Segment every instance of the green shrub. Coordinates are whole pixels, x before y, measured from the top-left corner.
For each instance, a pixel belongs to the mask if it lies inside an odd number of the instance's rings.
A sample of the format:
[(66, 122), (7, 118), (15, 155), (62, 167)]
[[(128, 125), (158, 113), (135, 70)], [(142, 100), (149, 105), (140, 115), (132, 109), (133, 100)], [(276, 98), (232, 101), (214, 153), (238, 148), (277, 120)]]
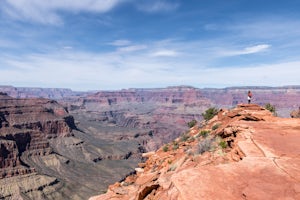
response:
[(228, 146), (226, 141), (223, 140), (219, 142), (219, 144), (223, 150), (224, 149), (228, 147), (226, 146)]
[(193, 120), (187, 123), (187, 124), (189, 128), (191, 128), (195, 126), (197, 122), (196, 120)]
[(169, 150), (169, 146), (167, 145), (166, 144), (163, 148), (163, 151), (166, 152)]
[(209, 130), (201, 130), (201, 132), (199, 134), (203, 137), (207, 137), (210, 132)]
[(219, 128), (220, 124), (216, 124), (212, 126), (212, 130), (215, 130)]
[(189, 135), (188, 134), (184, 134), (183, 136), (182, 134), (180, 141), (184, 142), (188, 140), (189, 139)]
[(273, 115), (278, 115), (276, 114), (276, 110), (275, 106), (269, 103), (268, 102), (265, 106), (265, 110), (266, 109), (273, 113)]
[(173, 143), (173, 150), (177, 150), (179, 148), (179, 144), (175, 141)]
[(202, 114), (203, 118), (207, 121), (211, 119), (218, 113), (218, 109), (214, 107), (212, 107), (208, 109), (203, 113)]

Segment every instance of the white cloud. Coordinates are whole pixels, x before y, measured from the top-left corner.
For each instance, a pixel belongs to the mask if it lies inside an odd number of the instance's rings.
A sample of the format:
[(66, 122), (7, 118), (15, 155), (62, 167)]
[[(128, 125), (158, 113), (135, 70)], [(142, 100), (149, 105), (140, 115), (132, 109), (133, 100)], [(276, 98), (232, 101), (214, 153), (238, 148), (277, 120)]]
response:
[(179, 6), (179, 3), (169, 2), (171, 1), (159, 0), (142, 0), (144, 1), (140, 1), (138, 5), (137, 3), (137, 8), (142, 11), (149, 12), (149, 13), (160, 12), (172, 11), (176, 10)]
[[(287, 61), (280, 61), (272, 59), (273, 64), (263, 65), (256, 62), (255, 57), (251, 58), (250, 62), (231, 60), (230, 64), (223, 63), (224, 55), (220, 55), (217, 47), (221, 46), (225, 49), (232, 49), (230, 45), (222, 40), (188, 41), (183, 41), (172, 39), (168, 39), (160, 41), (153, 41), (145, 43), (137, 43), (134, 45), (125, 45), (136, 43), (133, 41), (121, 40), (112, 42), (117, 48), (109, 52), (83, 52), (75, 48), (66, 50), (62, 49), (58, 52), (53, 51), (48, 53), (31, 55), (20, 55), (13, 57), (0, 52), (0, 71), (1, 77), (0, 84), (20, 86), (51, 87), (66, 87), (78, 90), (115, 89), (138, 87), (162, 87), (172, 85), (192, 85), (198, 87), (218, 87), (248, 85), (267, 85), (271, 86), (297, 84), (298, 78), (300, 71), (300, 61), (291, 62), (289, 58)], [(267, 50), (270, 45), (264, 44), (251, 46), (236, 52), (251, 53), (255, 53)]]
[(118, 48), (118, 51), (125, 52), (130, 52), (143, 50), (147, 48), (147, 46), (145, 45), (134, 45), (130, 46), (127, 46)]
[(240, 52), (243, 54), (251, 54), (261, 52), (266, 50), (269, 49), (270, 45), (264, 44), (260, 44), (262, 45), (258, 45), (245, 48), (244, 51)]
[(4, 0), (4, 2), (1, 2), (1, 7), (4, 13), (8, 14), (12, 18), (25, 21), (29, 20), (32, 21), (47, 24), (54, 24), (63, 23), (58, 13), (59, 11), (76, 12), (92, 12), (103, 13), (109, 11), (115, 7), (119, 4), (125, 0), (100, 0), (102, 1), (96, 0), (53, 0), (49, 1), (33, 0)]
[(108, 43), (109, 45), (116, 46), (126, 46), (131, 44), (131, 41), (127, 40), (116, 40), (110, 43)]
[[(157, 59), (148, 55), (157, 47), (148, 45), (148, 49), (142, 52), (130, 51), (126, 51), (126, 56), (123, 56), (124, 52), (119, 51), (108, 53), (95, 53), (79, 52), (72, 49), (54, 53), (29, 55), (12, 57), (8, 57), (0, 54), (0, 71), (1, 77), (0, 84), (20, 86), (51, 87), (65, 87), (77, 90), (116, 89), (138, 87), (162, 87), (172, 85), (192, 85), (198, 87), (218, 87), (248, 85), (267, 85), (271, 86), (282, 85), (294, 85), (298, 84), (300, 69), (300, 61), (290, 62), (282, 62), (274, 64), (252, 66), (226, 67), (206, 67), (211, 62), (203, 61), (208, 55), (203, 51), (203, 59), (198, 51), (193, 54), (180, 54), (180, 57), (172, 57), (172, 59), (163, 56)], [(173, 46), (183, 46), (183, 43), (173, 44)]]
[(271, 47), (270, 45), (266, 44), (261, 44), (259, 45), (258, 45), (247, 47), (241, 50), (224, 50), (219, 54), (226, 56), (233, 56), (242, 55), (253, 54), (266, 51), (267, 50)]
[(173, 57), (178, 55), (178, 52), (171, 50), (160, 50), (155, 52), (149, 55), (153, 56), (151, 57)]

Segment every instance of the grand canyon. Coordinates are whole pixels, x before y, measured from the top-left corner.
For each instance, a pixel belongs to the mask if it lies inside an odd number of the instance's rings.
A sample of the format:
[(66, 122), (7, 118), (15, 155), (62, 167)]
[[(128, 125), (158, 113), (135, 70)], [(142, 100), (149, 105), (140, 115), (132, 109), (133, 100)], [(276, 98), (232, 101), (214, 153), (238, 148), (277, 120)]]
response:
[[(203, 176), (213, 176), (212, 172), (215, 168), (219, 169), (217, 176), (221, 176), (225, 169), (224, 164), (228, 164), (228, 169), (244, 172), (251, 176), (247, 165), (256, 165), (253, 158), (260, 157), (258, 163), (269, 166), (258, 170), (270, 170), (275, 173), (277, 169), (267, 161), (271, 157), (267, 148), (280, 160), (279, 166), (295, 176), (296, 181), (298, 171), (292, 168), (289, 161), (293, 158), (297, 167), (298, 149), (292, 154), (289, 148), (276, 146), (280, 139), (280, 133), (275, 132), (270, 138), (271, 144), (261, 145), (269, 138), (259, 138), (275, 129), (284, 131), (284, 137), (287, 141), (296, 140), (299, 132), (298, 119), (287, 119), (293, 110), (293, 117), (298, 117), (300, 86), (272, 87), (254, 87), (206, 88), (202, 89), (186, 86), (146, 89), (126, 89), (115, 91), (100, 91), (78, 92), (67, 89), (37, 88), (21, 88), (10, 86), (0, 86), (0, 139), (1, 144), (0, 155), (0, 198), (5, 199), (86, 199), (106, 192), (109, 185), (120, 182), (109, 187), (108, 193), (103, 196), (92, 197), (98, 199), (111, 199), (116, 198), (127, 199), (134, 196), (138, 199), (174, 199), (178, 198), (191, 199), (186, 189), (196, 181), (188, 178), (199, 167), (199, 179)], [(209, 136), (213, 141), (218, 136), (228, 144), (227, 148), (195, 154), (195, 149), (200, 142), (197, 134), (203, 129), (212, 129), (213, 124), (220, 124)], [(204, 122), (202, 113), (210, 107), (215, 107), (222, 110), (212, 121)], [(251, 90), (254, 96), (252, 102), (258, 106), (237, 106), (247, 102), (247, 90)], [(286, 181), (294, 188), (298, 187), (290, 178), (281, 174), (278, 179), (278, 184)], [(199, 194), (209, 199), (219, 198), (218, 193), (212, 194), (206, 190), (199, 190)], [(268, 103), (275, 105), (277, 118), (262, 107)], [(172, 146), (171, 141), (179, 142), (178, 149), (162, 151), (164, 145)], [(251, 184), (243, 194), (251, 199), (255, 192)], [(207, 178), (203, 184), (215, 184), (219, 189), (221, 182), (212, 183), (213, 179)], [(195, 140), (180, 142), (180, 138), (186, 134)], [(191, 129), (186, 124), (195, 119), (198, 125)], [(230, 197), (238, 199), (235, 195), (243, 189), (237, 189)], [(179, 182), (186, 182), (187, 186), (181, 186)], [(252, 144), (248, 137), (256, 139)], [(262, 180), (262, 185), (269, 183)], [(225, 177), (233, 181), (233, 177)], [(257, 143), (260, 148), (254, 148)], [(292, 198), (300, 197), (294, 194)], [(242, 184), (248, 184), (246, 180)]]

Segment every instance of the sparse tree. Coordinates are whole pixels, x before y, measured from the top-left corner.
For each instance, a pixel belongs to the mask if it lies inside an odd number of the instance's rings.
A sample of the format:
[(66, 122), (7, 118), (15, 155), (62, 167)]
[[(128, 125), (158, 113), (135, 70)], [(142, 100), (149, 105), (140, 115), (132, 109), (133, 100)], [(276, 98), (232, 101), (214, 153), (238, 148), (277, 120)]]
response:
[(187, 123), (187, 124), (189, 128), (190, 128), (194, 127), (197, 123), (197, 121), (195, 120), (193, 120)]
[(269, 103), (268, 102), (265, 106), (265, 110), (266, 109), (273, 113), (274, 116), (277, 116), (276, 110), (275, 106)]
[(207, 121), (211, 119), (218, 113), (218, 109), (214, 107), (212, 107), (208, 109), (203, 113), (202, 114), (203, 118)]

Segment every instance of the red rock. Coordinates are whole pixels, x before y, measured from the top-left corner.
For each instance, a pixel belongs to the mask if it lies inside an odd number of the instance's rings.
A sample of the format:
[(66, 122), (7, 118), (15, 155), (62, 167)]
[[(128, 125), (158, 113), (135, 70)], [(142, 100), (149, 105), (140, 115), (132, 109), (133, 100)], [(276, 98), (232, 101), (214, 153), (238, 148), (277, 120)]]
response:
[[(228, 146), (223, 149), (220, 146), (216, 146), (208, 152), (201, 155), (197, 155), (190, 156), (182, 150), (182, 147), (193, 149), (198, 142), (189, 143), (179, 143), (179, 149), (166, 152), (159, 150), (147, 160), (143, 173), (137, 174), (134, 182), (129, 186), (115, 185), (105, 194), (93, 198), (93, 200), (116, 199), (151, 199), (155, 200), (161, 199), (172, 200), (179, 199), (183, 200), (202, 199), (210, 200), (221, 199), (228, 199), (232, 200), (239, 199), (300, 199), (300, 125), (300, 119), (275, 118), (271, 113), (256, 105), (241, 105), (230, 111), (225, 112), (209, 122), (205, 129), (210, 129), (214, 123), (219, 123), (220, 127), (212, 133), (207, 138), (213, 138), (217, 136), (213, 144), (218, 145), (218, 140), (222, 140), (227, 141)], [(116, 195), (117, 188), (121, 189), (127, 193)], [(195, 129), (191, 129), (191, 134), (196, 136)], [(237, 158), (231, 159), (234, 154)], [(198, 141), (203, 142), (205, 138)]]
[(300, 118), (300, 106), (298, 110), (295, 110), (290, 113), (291, 114), (289, 115), (293, 118)]

